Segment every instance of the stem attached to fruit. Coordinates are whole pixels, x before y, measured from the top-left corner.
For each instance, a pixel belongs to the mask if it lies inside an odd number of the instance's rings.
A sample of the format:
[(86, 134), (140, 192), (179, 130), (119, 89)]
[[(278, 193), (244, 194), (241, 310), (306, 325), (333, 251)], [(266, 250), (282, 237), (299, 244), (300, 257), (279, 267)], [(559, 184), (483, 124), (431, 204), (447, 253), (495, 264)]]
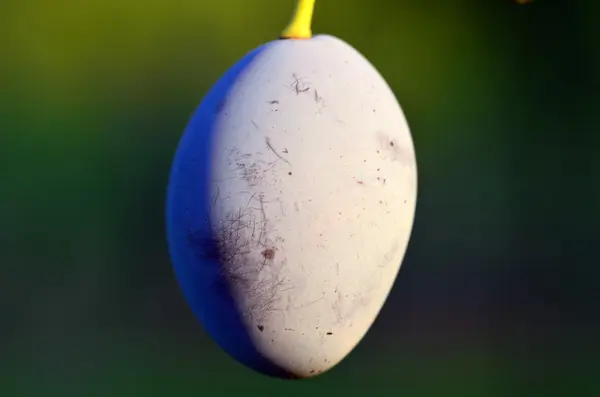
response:
[(281, 39), (310, 39), (312, 36), (311, 26), (315, 2), (315, 0), (297, 0), (297, 2), (295, 10), (291, 20), (280, 36)]

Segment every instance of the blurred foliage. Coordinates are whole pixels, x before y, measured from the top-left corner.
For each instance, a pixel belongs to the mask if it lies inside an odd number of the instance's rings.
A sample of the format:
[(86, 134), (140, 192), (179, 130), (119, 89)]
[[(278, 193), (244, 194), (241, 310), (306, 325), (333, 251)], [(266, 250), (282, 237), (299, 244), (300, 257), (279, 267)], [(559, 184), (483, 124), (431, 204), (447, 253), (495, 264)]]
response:
[(171, 2), (152, 0), (3, 0), (0, 9), (0, 173), (3, 184), (0, 206), (1, 320), (0, 395), (144, 396), (225, 394), (233, 391), (323, 395), (335, 390), (348, 394), (501, 396), (523, 391), (583, 394), (598, 391), (598, 278), (599, 172), (600, 5), (592, 1), (537, 1), (523, 6), (511, 1), (317, 0), (314, 31), (338, 35), (364, 53), (386, 78), (400, 99), (412, 129), (420, 168), (420, 195), (414, 234), (396, 286), (372, 331), (349, 358), (331, 373), (313, 381), (285, 383), (259, 377), (232, 361), (213, 344), (190, 313), (173, 278), (164, 236), (164, 198), (171, 158), (189, 117), (212, 84), (233, 63), (254, 47), (277, 37), (290, 16), (292, 0), (183, 0)]

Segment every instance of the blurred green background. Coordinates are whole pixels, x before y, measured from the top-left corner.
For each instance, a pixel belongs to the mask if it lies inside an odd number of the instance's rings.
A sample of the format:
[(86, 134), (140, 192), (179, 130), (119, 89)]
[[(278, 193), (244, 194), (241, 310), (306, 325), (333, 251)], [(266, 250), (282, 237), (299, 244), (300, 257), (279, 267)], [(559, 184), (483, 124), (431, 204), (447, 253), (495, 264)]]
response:
[(2, 0), (0, 7), (0, 260), (0, 396), (188, 396), (248, 393), (325, 396), (332, 394), (390, 396), (504, 396), (518, 393), (600, 395), (600, 304), (598, 244), (600, 240), (600, 2), (538, 0), (522, 7), (513, 1), (318, 0), (313, 30), (340, 36), (368, 57), (393, 87), (412, 127), (419, 163), (420, 191), (414, 233), (395, 288), (374, 327), (354, 352), (332, 372), (310, 381), (287, 382), (261, 377), (233, 361), (213, 343), (192, 315), (179, 290), (171, 268), (164, 233), (164, 204), (168, 174), (175, 148), (192, 112), (218, 77), (249, 50), (276, 37), (289, 19), (293, 0)]

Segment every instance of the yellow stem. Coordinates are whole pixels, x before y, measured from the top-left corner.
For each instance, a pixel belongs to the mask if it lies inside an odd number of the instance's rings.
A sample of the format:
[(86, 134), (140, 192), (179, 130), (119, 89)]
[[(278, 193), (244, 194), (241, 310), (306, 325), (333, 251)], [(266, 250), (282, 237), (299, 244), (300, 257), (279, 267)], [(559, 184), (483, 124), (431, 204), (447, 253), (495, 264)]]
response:
[(314, 10), (315, 0), (297, 0), (296, 7), (291, 20), (280, 36), (283, 39), (310, 39), (312, 36), (311, 24)]

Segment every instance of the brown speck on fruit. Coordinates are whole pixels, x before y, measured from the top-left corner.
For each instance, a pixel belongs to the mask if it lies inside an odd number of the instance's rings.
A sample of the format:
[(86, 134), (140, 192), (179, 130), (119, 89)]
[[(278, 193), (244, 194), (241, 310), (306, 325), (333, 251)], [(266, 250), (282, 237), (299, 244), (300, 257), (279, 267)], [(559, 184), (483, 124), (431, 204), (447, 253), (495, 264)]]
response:
[(333, 333), (331, 332), (327, 332), (326, 335), (333, 335)]
[(277, 100), (271, 100), (266, 103), (270, 104), (279, 104), (279, 101)]
[(267, 248), (261, 252), (261, 254), (265, 259), (269, 260), (273, 260), (275, 255), (275, 250), (271, 248)]
[(288, 148), (284, 148), (285, 149), (281, 152), (288, 154), (286, 153), (289, 153), (287, 149)]
[(395, 139), (382, 131), (378, 131), (374, 134), (379, 145), (378, 149), (383, 152), (384, 158), (393, 162), (398, 162), (407, 167), (414, 167), (414, 156), (410, 148), (406, 147), (403, 149), (401, 144)]
[(261, 332), (265, 331), (264, 330), (264, 326), (262, 325), (257, 325), (258, 330)]
[(364, 182), (360, 180), (358, 180), (357, 183), (361, 185), (364, 185)]
[(288, 175), (292, 175), (292, 174), (291, 170), (289, 173), (288, 171)]

